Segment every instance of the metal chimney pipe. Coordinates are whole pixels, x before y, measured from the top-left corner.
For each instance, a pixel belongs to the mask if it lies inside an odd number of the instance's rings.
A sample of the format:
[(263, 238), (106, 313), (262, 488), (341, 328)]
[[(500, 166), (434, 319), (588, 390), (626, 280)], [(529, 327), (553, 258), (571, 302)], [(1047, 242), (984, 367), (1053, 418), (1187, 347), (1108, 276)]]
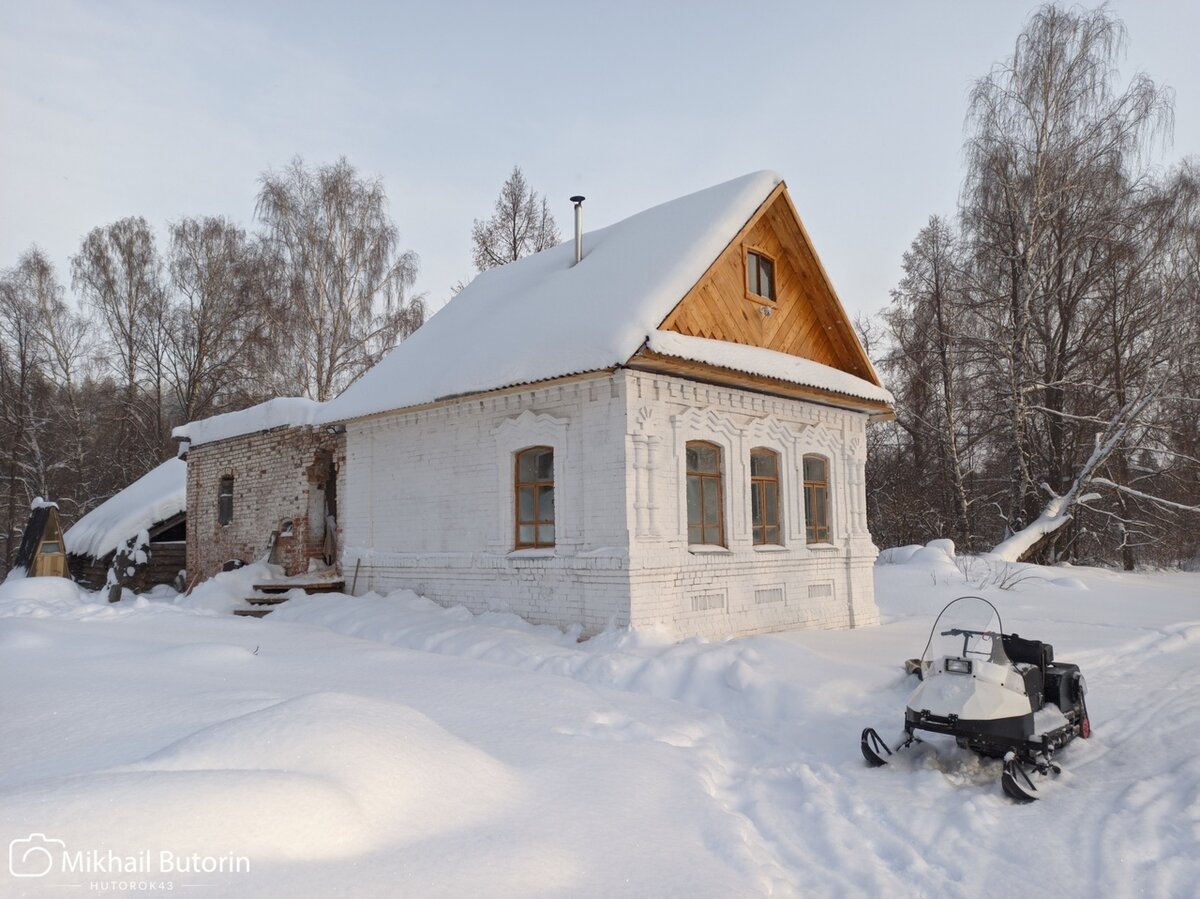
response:
[(585, 197), (577, 195), (571, 197), (570, 200), (574, 205), (575, 243), (575, 263), (580, 262), (583, 256), (582, 206)]

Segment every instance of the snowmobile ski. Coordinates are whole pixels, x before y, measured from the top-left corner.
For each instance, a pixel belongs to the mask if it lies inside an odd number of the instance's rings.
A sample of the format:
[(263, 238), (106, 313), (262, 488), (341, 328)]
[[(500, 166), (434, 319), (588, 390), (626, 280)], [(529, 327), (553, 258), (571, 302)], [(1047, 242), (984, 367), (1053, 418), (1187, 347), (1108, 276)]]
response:
[(1037, 788), (1027, 770), (1014, 757), (1005, 761), (1001, 782), (1003, 793), (1018, 802), (1030, 802), (1038, 799)]
[(867, 727), (862, 732), (860, 746), (864, 758), (872, 768), (888, 764), (888, 757), (908, 747), (918, 740), (912, 733), (906, 732), (904, 737), (894, 750), (885, 742), (873, 728)]
[(887, 756), (893, 755), (892, 751), (873, 728), (868, 727), (863, 730), (861, 737), (861, 749), (863, 756), (867, 763), (874, 767), (885, 765), (887, 760), (883, 753)]
[(1044, 777), (1061, 773), (1061, 768), (1057, 765), (1044, 760), (1029, 765), (1017, 758), (1015, 753), (1009, 753), (1006, 757), (1001, 782), (1003, 793), (1018, 802), (1030, 802), (1040, 798), (1033, 774)]

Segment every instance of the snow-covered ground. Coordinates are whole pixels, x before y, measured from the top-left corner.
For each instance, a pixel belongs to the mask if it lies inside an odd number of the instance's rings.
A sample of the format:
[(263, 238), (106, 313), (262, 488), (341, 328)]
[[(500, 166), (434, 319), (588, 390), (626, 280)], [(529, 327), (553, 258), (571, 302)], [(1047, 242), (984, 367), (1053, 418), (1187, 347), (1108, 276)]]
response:
[[(19, 877), (0, 864), (0, 896), (84, 896), (106, 884), (134, 890), (167, 883), (194, 896), (676, 896), (817, 895), (974, 896), (994, 894), (1193, 896), (1200, 876), (1200, 575), (1004, 566), (912, 548), (889, 552), (875, 571), (883, 625), (854, 631), (799, 632), (718, 642), (669, 643), (653, 634), (609, 633), (585, 642), (498, 612), (478, 617), (403, 593), (385, 597), (298, 596), (264, 620), (236, 618), (225, 612), (241, 588), (231, 575), (184, 600), (167, 592), (110, 606), (62, 581), (39, 578), (0, 585), (0, 836), (18, 873), (34, 873), (47, 857), (54, 868), (42, 877)], [(1059, 758), (1066, 769), (1042, 802), (1014, 806), (999, 791), (999, 766), (937, 741), (890, 769), (868, 769), (857, 751), (863, 725), (898, 734), (910, 682), (902, 660), (920, 654), (934, 615), (947, 600), (967, 592), (980, 592), (999, 606), (1007, 629), (1054, 643), (1056, 657), (1083, 666), (1094, 737), (1074, 742)], [(163, 872), (164, 858), (176, 867), (222, 866), (238, 870)]]

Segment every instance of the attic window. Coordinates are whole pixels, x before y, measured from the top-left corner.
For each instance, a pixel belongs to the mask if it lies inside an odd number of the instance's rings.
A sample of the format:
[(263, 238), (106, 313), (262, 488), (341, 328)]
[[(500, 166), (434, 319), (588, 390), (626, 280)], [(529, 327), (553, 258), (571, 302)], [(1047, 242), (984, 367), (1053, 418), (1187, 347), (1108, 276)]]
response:
[(756, 251), (750, 250), (747, 253), (747, 290), (750, 295), (772, 301), (776, 299), (774, 268), (774, 263), (772, 259)]

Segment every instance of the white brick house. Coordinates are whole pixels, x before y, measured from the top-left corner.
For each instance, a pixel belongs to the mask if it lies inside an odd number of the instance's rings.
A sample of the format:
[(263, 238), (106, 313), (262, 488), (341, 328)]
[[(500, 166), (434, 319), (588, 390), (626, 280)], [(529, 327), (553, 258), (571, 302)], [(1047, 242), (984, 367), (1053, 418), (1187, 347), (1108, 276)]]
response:
[(667, 628), (678, 636), (735, 634), (799, 626), (844, 627), (876, 622), (872, 575), (876, 549), (866, 528), (864, 484), (865, 428), (869, 418), (891, 415), (891, 400), (863, 352), (778, 176), (764, 171), (648, 210), (586, 237), (581, 261), (570, 242), (481, 275), (409, 339), (316, 416), (314, 424), (345, 429), (345, 464), (340, 474), (338, 530), (342, 571), (358, 571), (358, 592), (406, 587), (440, 602), (513, 611), (532, 621), (597, 631), (608, 625)]

